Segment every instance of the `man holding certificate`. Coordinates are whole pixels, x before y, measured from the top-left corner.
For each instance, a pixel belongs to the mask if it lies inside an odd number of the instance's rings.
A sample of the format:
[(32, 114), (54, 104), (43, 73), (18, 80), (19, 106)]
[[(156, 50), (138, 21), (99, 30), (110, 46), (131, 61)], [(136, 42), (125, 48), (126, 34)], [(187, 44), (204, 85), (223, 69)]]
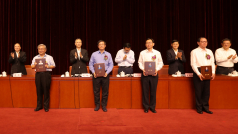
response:
[(197, 113), (202, 114), (203, 114), (203, 111), (210, 114), (214, 113), (210, 111), (209, 110), (209, 106), (210, 88), (210, 79), (212, 79), (212, 81), (215, 77), (215, 71), (214, 56), (211, 50), (206, 48), (208, 43), (206, 38), (204, 37), (200, 37), (197, 42), (198, 46), (199, 47), (191, 51), (191, 66), (194, 72), (193, 75), (193, 81), (195, 90), (195, 94), (196, 104)]
[(55, 69), (55, 63), (52, 56), (46, 54), (46, 50), (47, 50), (46, 46), (44, 44), (40, 44), (39, 46), (38, 44), (38, 51), (39, 55), (35, 56), (32, 61), (31, 67), (35, 69), (36, 69), (35, 82), (36, 87), (37, 91), (37, 106), (35, 110), (36, 111), (43, 109), (42, 105), (43, 95), (44, 97), (44, 106), (45, 112), (48, 112), (49, 110), (49, 103), (50, 95), (49, 90), (50, 92), (51, 78), (51, 72), (54, 67)]
[(99, 51), (94, 52), (91, 56), (89, 63), (89, 67), (90, 71), (94, 74), (93, 81), (94, 99), (96, 107), (94, 110), (94, 111), (98, 111), (100, 107), (100, 86), (102, 86), (102, 98), (101, 102), (102, 108), (104, 112), (107, 112), (106, 106), (107, 106), (108, 95), (109, 81), (109, 73), (112, 71), (113, 67), (113, 63), (111, 55), (109, 52), (105, 51), (106, 43), (105, 41), (99, 39), (98, 44)]
[[(138, 61), (139, 67), (143, 72), (141, 77), (142, 89), (142, 101), (144, 109), (144, 113), (148, 113), (149, 108), (153, 113), (156, 113), (155, 107), (156, 105), (156, 93), (158, 81), (158, 76), (157, 72), (163, 67), (163, 62), (162, 57), (159, 51), (153, 49), (154, 44), (154, 40), (150, 38), (148, 38), (145, 45), (147, 49), (140, 52), (139, 60)], [(149, 99), (149, 93), (150, 95), (150, 102)]]

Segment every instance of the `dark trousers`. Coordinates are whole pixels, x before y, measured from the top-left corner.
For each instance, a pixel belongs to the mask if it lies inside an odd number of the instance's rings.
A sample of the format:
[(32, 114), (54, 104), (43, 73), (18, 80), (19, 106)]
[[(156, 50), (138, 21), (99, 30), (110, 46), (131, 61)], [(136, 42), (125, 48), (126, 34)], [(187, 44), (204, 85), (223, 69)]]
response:
[[(141, 77), (142, 89), (142, 102), (144, 109), (149, 109), (149, 108), (154, 110), (156, 105), (156, 95), (158, 80), (158, 75), (156, 76), (144, 76), (143, 73)], [(150, 96), (150, 103), (149, 100), (149, 94)]]
[(210, 90), (210, 80), (203, 80), (202, 82), (196, 73), (193, 73), (193, 80), (195, 91), (196, 107), (197, 111), (199, 112), (205, 110), (203, 111), (209, 110), (209, 106)]
[(102, 85), (102, 99), (101, 103), (102, 107), (106, 107), (107, 105), (108, 97), (109, 81), (109, 75), (106, 76), (108, 77), (100, 77), (94, 78), (93, 76), (93, 82), (94, 98), (95, 104), (96, 106), (100, 105), (100, 88)]
[(227, 75), (235, 70), (234, 69), (233, 67), (227, 67), (217, 66), (216, 70), (216, 74), (223, 74)]
[(49, 90), (50, 92), (51, 78), (51, 72), (47, 71), (45, 72), (37, 72), (35, 76), (35, 83), (37, 91), (37, 108), (42, 108), (42, 103), (43, 97), (44, 95), (44, 108), (47, 109), (49, 108), (49, 104), (50, 94)]
[(126, 73), (124, 74), (133, 74), (133, 68), (131, 67), (123, 67), (119, 66), (118, 70), (118, 74), (120, 74), (122, 71)]

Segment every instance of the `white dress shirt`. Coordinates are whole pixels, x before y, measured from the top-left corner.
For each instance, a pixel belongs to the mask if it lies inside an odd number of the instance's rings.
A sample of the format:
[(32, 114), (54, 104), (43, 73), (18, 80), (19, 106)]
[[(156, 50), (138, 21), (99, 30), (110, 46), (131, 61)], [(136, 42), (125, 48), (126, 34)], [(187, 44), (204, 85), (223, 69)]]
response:
[[(135, 63), (134, 52), (131, 50), (127, 53), (124, 52), (124, 49), (122, 49), (118, 51), (115, 59), (115, 62), (118, 63), (118, 66), (128, 66), (126, 67), (130, 66), (133, 66), (134, 61)], [(123, 58), (126, 54), (127, 56), (127, 57), (124, 61)]]
[[(199, 47), (191, 51), (191, 56), (190, 61), (191, 59), (191, 65), (194, 72), (198, 75), (200, 75), (201, 74), (198, 69), (198, 67), (205, 66), (210, 66), (211, 64), (212, 68), (212, 73), (215, 74), (215, 70), (214, 57), (213, 52), (209, 49), (205, 48), (205, 50)], [(210, 55), (210, 59), (207, 59), (207, 55), (206, 57), (207, 54)]]
[(218, 49), (217, 49), (215, 53), (216, 64), (219, 66), (226, 67), (234, 67), (234, 63), (237, 63), (238, 62), (238, 58), (236, 57), (233, 61), (232, 56), (230, 59), (226, 59), (231, 55), (233, 55), (233, 57), (236, 53), (236, 51), (235, 50), (230, 48), (227, 50), (226, 51), (223, 47)]
[(151, 50), (153, 51), (148, 51), (148, 49), (141, 51), (140, 54), (138, 62), (139, 66), (139, 67), (143, 72), (144, 68), (144, 62), (147, 61), (153, 61), (152, 58), (155, 54), (156, 55), (156, 59), (154, 60), (156, 63), (156, 69), (157, 71), (161, 69), (162, 68), (164, 64), (163, 63), (162, 57), (159, 51), (158, 51), (154, 49)]
[[(80, 56), (81, 48), (79, 50), (76, 48), (79, 60), (80, 60)], [(75, 59), (77, 59), (76, 56)]]

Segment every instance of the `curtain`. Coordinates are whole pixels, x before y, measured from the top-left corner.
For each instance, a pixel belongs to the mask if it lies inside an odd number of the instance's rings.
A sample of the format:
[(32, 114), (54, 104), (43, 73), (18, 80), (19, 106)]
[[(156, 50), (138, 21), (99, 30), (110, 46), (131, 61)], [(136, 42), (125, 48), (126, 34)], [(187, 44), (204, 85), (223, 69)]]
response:
[[(11, 66), (8, 62), (10, 52), (14, 51), (14, 43), (21, 43), (21, 50), (26, 52), (27, 56), (26, 65), (31, 63), (34, 56), (38, 54), (36, 45), (43, 44), (47, 45), (47, 54), (53, 56), (56, 66), (52, 73), (58, 75), (68, 71), (70, 65), (69, 58), (70, 50), (75, 48), (74, 42), (76, 38), (81, 38), (83, 43), (82, 48), (87, 49), (90, 57), (93, 52), (98, 50), (97, 43), (98, 40), (104, 40), (106, 43), (106, 51), (110, 52), (114, 60), (118, 50), (122, 49), (122, 44), (128, 42), (132, 45), (132, 49), (135, 53), (134, 72), (141, 72), (138, 66), (138, 61), (139, 53), (146, 48), (145, 43), (146, 38), (152, 38), (156, 41), (154, 48), (161, 52), (164, 64), (167, 64), (166, 55), (166, 51), (171, 48), (171, 41), (175, 39), (179, 40), (179, 48), (184, 50), (187, 61), (185, 64), (185, 72), (192, 72), (190, 64), (190, 52), (197, 47), (197, 37), (206, 37), (208, 41), (208, 48), (215, 52), (221, 45), (221, 39), (228, 38), (232, 40), (232, 44), (231, 48), (238, 50), (238, 40), (235, 39), (238, 37), (238, 8), (238, 0), (0, 0), (0, 71), (6, 71), (9, 75)], [(237, 65), (234, 69), (238, 70)]]

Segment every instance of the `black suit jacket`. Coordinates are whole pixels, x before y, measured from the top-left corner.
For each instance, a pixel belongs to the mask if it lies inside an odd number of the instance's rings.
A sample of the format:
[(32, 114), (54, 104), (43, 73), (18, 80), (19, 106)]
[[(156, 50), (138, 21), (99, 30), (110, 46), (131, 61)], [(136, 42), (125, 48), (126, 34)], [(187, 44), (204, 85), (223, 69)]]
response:
[(76, 49), (71, 50), (70, 55), (70, 61), (72, 65), (71, 75), (85, 73), (87, 73), (87, 69), (86, 64), (89, 60), (88, 53), (86, 49), (82, 49), (81, 47), (81, 53), (83, 57), (82, 59), (81, 56), (79, 60), (79, 58), (75, 59), (75, 51), (78, 54)]
[(182, 61), (179, 57), (177, 60), (175, 59), (176, 55), (173, 49), (169, 49), (167, 52), (167, 60), (169, 65), (169, 69), (168, 72), (170, 75), (175, 74), (175, 72), (179, 71), (178, 70), (183, 74), (185, 73), (184, 70), (183, 62), (184, 63), (186, 62), (186, 60), (183, 50), (178, 49), (178, 52), (182, 52)]
[(13, 64), (12, 65), (11, 70), (11, 74), (16, 73), (22, 73), (23, 75), (27, 75), (26, 69), (25, 67), (26, 57), (26, 53), (22, 51), (20, 51), (20, 57), (18, 58), (16, 54), (16, 52), (14, 52), (14, 60), (12, 57), (10, 52), (9, 61), (8, 59), (9, 63)]

